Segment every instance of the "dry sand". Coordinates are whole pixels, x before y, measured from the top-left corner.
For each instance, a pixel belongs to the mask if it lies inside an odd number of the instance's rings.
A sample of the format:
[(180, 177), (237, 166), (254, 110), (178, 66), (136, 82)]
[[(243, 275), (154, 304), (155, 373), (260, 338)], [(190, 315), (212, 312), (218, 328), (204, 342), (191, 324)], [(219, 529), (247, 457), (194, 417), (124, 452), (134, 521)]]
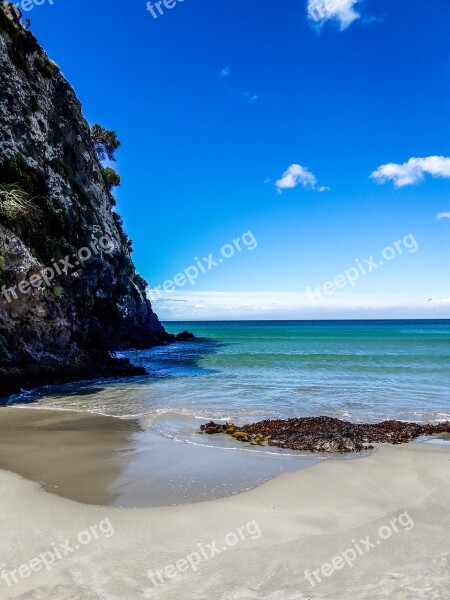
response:
[[(360, 600), (369, 599), (447, 599), (450, 586), (449, 502), (450, 498), (450, 447), (436, 444), (413, 443), (404, 446), (382, 447), (375, 454), (359, 460), (327, 461), (304, 470), (282, 475), (252, 490), (222, 499), (180, 506), (124, 509), (81, 504), (41, 490), (39, 485), (12, 473), (0, 472), (1, 526), (0, 565), (5, 565), (0, 584), (0, 600), (135, 600), (144, 598), (188, 600), (240, 599), (277, 600), (304, 599)], [(27, 456), (24, 442), (16, 438), (17, 471), (33, 476), (35, 458)], [(76, 467), (70, 459), (70, 444), (62, 442), (60, 470), (76, 481)], [(50, 570), (43, 568), (41, 559), (30, 562), (49, 550), (56, 559)], [(119, 441), (129, 434), (128, 426), (109, 441), (112, 455), (117, 452)], [(71, 550), (67, 556), (57, 559), (55, 549), (68, 540)], [(158, 569), (165, 583), (154, 586), (147, 574), (150, 568), (155, 575)], [(92, 475), (91, 484), (102, 487), (102, 474), (98, 464)], [(182, 559), (189, 554), (196, 563), (195, 551), (201, 559), (195, 571)], [(304, 574), (322, 568), (317, 574), (321, 581), (311, 585)], [(221, 552), (207, 559), (201, 556), (202, 551), (209, 557), (213, 541)], [(341, 556), (333, 573), (324, 565)], [(114, 468), (114, 461), (105, 456), (105, 470)], [(68, 437), (77, 425), (69, 418), (67, 428)], [(45, 427), (38, 426), (35, 436), (42, 428), (42, 446), (45, 452)], [(16, 569), (25, 564), (36, 569), (22, 568), (22, 577)], [(352, 568), (345, 561), (342, 553), (352, 560)], [(95, 537), (88, 527), (98, 525)], [(81, 418), (103, 420), (87, 415)], [(373, 547), (366, 548), (366, 537)]]

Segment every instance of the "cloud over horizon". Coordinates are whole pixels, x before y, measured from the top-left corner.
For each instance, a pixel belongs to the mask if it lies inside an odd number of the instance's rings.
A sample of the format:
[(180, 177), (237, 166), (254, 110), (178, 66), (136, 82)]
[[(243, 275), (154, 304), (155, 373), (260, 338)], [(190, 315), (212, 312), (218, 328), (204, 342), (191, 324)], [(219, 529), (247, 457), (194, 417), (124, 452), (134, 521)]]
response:
[(304, 189), (322, 192), (330, 190), (329, 188), (324, 186), (318, 186), (316, 176), (307, 168), (295, 163), (289, 166), (280, 179), (275, 182), (278, 192), (281, 193), (283, 189), (291, 189), (300, 186)]
[(450, 299), (446, 298), (428, 300), (427, 298), (408, 295), (369, 295), (346, 293), (334, 294), (315, 301), (305, 292), (284, 292), (276, 291), (254, 292), (212, 291), (164, 291), (161, 297), (152, 300), (155, 310), (162, 321), (219, 320), (247, 320), (312, 319), (403, 318), (450, 318)]
[(392, 180), (395, 187), (399, 188), (411, 185), (416, 185), (420, 183), (424, 180), (426, 174), (430, 175), (434, 178), (450, 178), (450, 158), (442, 156), (431, 156), (423, 158), (411, 158), (406, 162), (402, 164), (390, 163), (382, 165), (369, 176), (377, 183), (382, 184)]

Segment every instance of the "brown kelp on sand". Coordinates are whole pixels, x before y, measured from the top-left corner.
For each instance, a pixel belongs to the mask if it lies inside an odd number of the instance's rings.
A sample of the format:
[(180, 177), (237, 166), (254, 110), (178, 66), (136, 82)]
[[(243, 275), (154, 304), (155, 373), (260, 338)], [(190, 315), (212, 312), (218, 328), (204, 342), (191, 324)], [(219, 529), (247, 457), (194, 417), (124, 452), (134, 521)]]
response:
[(239, 427), (231, 423), (219, 424), (212, 422), (202, 425), (200, 431), (206, 434), (214, 434), (225, 433), (244, 443), (249, 443), (256, 446), (266, 443), (270, 446), (289, 449), (316, 452), (356, 452), (373, 448), (372, 443), (384, 443), (397, 444), (409, 442), (422, 435), (430, 435), (446, 433), (450, 433), (450, 421), (443, 422), (436, 425), (389, 420), (374, 424), (357, 424), (329, 417), (315, 417), (293, 418), (285, 420), (265, 420), (260, 422)]

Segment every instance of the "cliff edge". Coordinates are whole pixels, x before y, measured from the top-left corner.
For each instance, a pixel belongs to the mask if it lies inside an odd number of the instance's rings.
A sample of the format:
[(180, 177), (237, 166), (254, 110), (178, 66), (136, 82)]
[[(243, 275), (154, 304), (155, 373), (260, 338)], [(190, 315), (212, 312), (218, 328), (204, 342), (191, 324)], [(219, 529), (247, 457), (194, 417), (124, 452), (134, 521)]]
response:
[(146, 282), (136, 273), (131, 257), (131, 244), (113, 207), (111, 188), (97, 154), (90, 128), (82, 114), (81, 105), (73, 89), (33, 36), (10, 11), (7, 3), (0, 3), (0, 397), (24, 388), (55, 381), (64, 381), (108, 375), (146, 372), (110, 357), (109, 351), (131, 348), (144, 348), (174, 340), (165, 331), (145, 294)]

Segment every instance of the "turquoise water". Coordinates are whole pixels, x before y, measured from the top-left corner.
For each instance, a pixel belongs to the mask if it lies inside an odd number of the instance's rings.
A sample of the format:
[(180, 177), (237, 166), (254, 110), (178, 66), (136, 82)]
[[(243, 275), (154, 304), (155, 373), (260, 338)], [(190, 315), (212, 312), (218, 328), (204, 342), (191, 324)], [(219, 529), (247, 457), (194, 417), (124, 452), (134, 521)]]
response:
[(276, 322), (166, 323), (168, 330), (188, 329), (201, 337), (214, 341), (213, 348), (187, 349), (174, 348), (160, 352), (154, 370), (160, 375), (191, 377), (189, 399), (194, 394), (201, 409), (210, 408), (213, 414), (238, 411), (251, 416), (287, 417), (324, 414), (352, 420), (380, 420), (388, 418), (434, 421), (450, 417), (450, 321), (383, 321), (295, 322)]
[(129, 380), (82, 386), (77, 384), (55, 388), (44, 401), (58, 407), (58, 395), (65, 408), (68, 402), (62, 398), (68, 394), (73, 407), (123, 416), (128, 415), (153, 416), (166, 414), (207, 419), (232, 419), (239, 422), (267, 418), (319, 415), (327, 415), (354, 421), (373, 421), (393, 418), (420, 421), (436, 421), (450, 418), (450, 320), (442, 321), (355, 321), (219, 322), (165, 323), (167, 330), (177, 332), (187, 328), (199, 338), (196, 342), (125, 353), (134, 363), (144, 365), (153, 377)]

